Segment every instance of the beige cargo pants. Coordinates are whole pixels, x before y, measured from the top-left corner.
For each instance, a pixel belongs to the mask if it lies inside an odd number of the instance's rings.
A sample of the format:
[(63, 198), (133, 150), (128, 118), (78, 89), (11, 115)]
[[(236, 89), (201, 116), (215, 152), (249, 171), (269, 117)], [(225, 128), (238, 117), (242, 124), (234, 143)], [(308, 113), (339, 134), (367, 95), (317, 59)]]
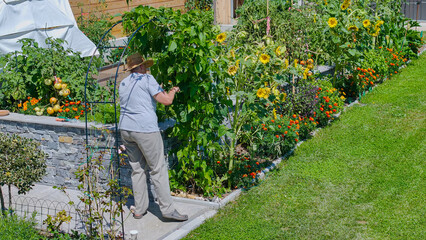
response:
[(147, 180), (147, 172), (148, 170), (156, 193), (159, 206), (162, 214), (167, 214), (172, 212), (175, 210), (172, 197), (171, 198), (168, 174), (168, 169), (164, 155), (164, 147), (162, 138), (160, 132), (144, 133), (121, 130), (121, 137), (126, 149), (129, 159), (129, 161), (133, 171), (131, 176), (133, 187), (133, 191), (135, 202), (135, 214), (143, 214), (148, 210), (149, 202)]

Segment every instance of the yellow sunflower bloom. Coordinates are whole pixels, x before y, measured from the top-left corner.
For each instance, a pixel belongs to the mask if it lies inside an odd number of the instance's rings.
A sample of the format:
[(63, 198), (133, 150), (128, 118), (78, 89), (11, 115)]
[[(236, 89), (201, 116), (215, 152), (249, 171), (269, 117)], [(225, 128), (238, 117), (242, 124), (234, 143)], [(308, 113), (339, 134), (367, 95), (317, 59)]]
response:
[(357, 26), (356, 25), (352, 25), (348, 27), (348, 30), (351, 31), (358, 31), (359, 30)]
[(217, 42), (221, 43), (226, 40), (226, 33), (219, 33), (221, 34), (217, 35), (216, 40)]
[(259, 60), (264, 64), (268, 63), (270, 60), (270, 56), (266, 54), (261, 54)]
[(341, 10), (343, 11), (347, 9), (348, 9), (349, 5), (348, 3), (347, 5), (345, 1), (341, 6)]
[(284, 62), (284, 69), (287, 69), (289, 65), (289, 63), (288, 59), (285, 59)]
[(285, 102), (287, 95), (288, 94), (284, 93), (282, 95), (282, 102)]
[(381, 20), (377, 22), (375, 26), (375, 27), (379, 27), (385, 23), (383, 22), (385, 21)]
[(267, 94), (266, 93), (265, 89), (261, 88), (260, 87), (257, 91), (256, 95), (258, 96), (256, 97), (263, 98), (265, 98), (263, 97)]
[(271, 89), (267, 87), (268, 88), (264, 88), (265, 93), (264, 97), (266, 100), (269, 96), (271, 92)]
[(238, 69), (238, 67), (233, 65), (229, 67), (228, 70), (228, 74), (232, 75), (232, 76), (236, 74)]
[(279, 56), (281, 55), (280, 46), (278, 46), (275, 51), (275, 53), (278, 57)]
[(371, 24), (370, 20), (368, 19), (367, 19), (363, 21), (363, 26), (366, 28), (370, 26)]
[(376, 37), (379, 35), (380, 29), (381, 28), (376, 28), (374, 33), (371, 34), (371, 36)]
[(230, 55), (231, 53), (232, 58), (235, 58), (235, 54), (234, 50), (230, 50)]
[(279, 90), (275, 87), (272, 89), (272, 93), (276, 96), (278, 96), (280, 94)]
[(336, 18), (334, 17), (330, 17), (332, 18), (329, 18), (327, 22), (330, 28), (333, 28), (337, 26), (337, 22), (338, 23)]

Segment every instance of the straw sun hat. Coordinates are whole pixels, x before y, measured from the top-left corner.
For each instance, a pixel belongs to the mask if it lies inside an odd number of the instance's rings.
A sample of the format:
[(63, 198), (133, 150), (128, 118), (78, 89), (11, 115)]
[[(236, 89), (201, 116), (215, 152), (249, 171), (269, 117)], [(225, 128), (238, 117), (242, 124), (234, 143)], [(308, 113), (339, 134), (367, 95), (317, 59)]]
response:
[(146, 69), (147, 68), (151, 67), (154, 63), (153, 60), (149, 59), (150, 60), (145, 60), (138, 52), (127, 57), (126, 61), (127, 67), (127, 71), (130, 71), (135, 68), (141, 65), (145, 65)]

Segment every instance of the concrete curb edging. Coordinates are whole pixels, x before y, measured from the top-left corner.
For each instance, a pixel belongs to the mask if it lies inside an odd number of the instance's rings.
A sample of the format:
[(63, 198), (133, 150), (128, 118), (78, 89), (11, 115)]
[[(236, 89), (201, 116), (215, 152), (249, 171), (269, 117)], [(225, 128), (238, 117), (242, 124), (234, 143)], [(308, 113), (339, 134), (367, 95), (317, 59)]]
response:
[(219, 202), (217, 203), (185, 198), (175, 197), (172, 198), (176, 201), (203, 205), (208, 207), (212, 210), (208, 210), (197, 217), (186, 223), (182, 225), (175, 230), (170, 233), (165, 235), (162, 239), (165, 240), (177, 240), (182, 238), (186, 236), (190, 232), (198, 227), (208, 219), (212, 217), (217, 213), (219, 209), (223, 207), (228, 203), (236, 199), (240, 195), (242, 191), (241, 189), (237, 189), (230, 194)]
[(193, 219), (176, 230), (171, 232), (171, 233), (166, 236), (161, 239), (163, 240), (175, 240), (180, 239), (186, 236), (188, 233), (197, 228), (208, 219), (214, 216), (217, 212), (217, 210), (211, 210), (205, 212), (199, 216)]

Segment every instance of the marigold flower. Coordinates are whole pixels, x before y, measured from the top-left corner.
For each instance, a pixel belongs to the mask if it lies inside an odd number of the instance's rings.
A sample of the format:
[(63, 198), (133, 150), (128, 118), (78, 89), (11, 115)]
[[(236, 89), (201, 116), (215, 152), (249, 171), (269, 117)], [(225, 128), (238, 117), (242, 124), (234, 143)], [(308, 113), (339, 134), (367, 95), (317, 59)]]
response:
[(216, 40), (217, 42), (221, 43), (226, 40), (226, 33), (219, 33), (221, 34), (217, 35)]
[(264, 64), (268, 63), (270, 60), (270, 56), (266, 54), (261, 54), (259, 60)]
[(330, 17), (332, 18), (329, 18), (327, 22), (330, 28), (333, 28), (337, 26), (337, 22), (338, 23), (336, 18), (334, 17)]
[(34, 98), (33, 97), (30, 101), (31, 105), (34, 105), (38, 103), (40, 101), (38, 99)]

